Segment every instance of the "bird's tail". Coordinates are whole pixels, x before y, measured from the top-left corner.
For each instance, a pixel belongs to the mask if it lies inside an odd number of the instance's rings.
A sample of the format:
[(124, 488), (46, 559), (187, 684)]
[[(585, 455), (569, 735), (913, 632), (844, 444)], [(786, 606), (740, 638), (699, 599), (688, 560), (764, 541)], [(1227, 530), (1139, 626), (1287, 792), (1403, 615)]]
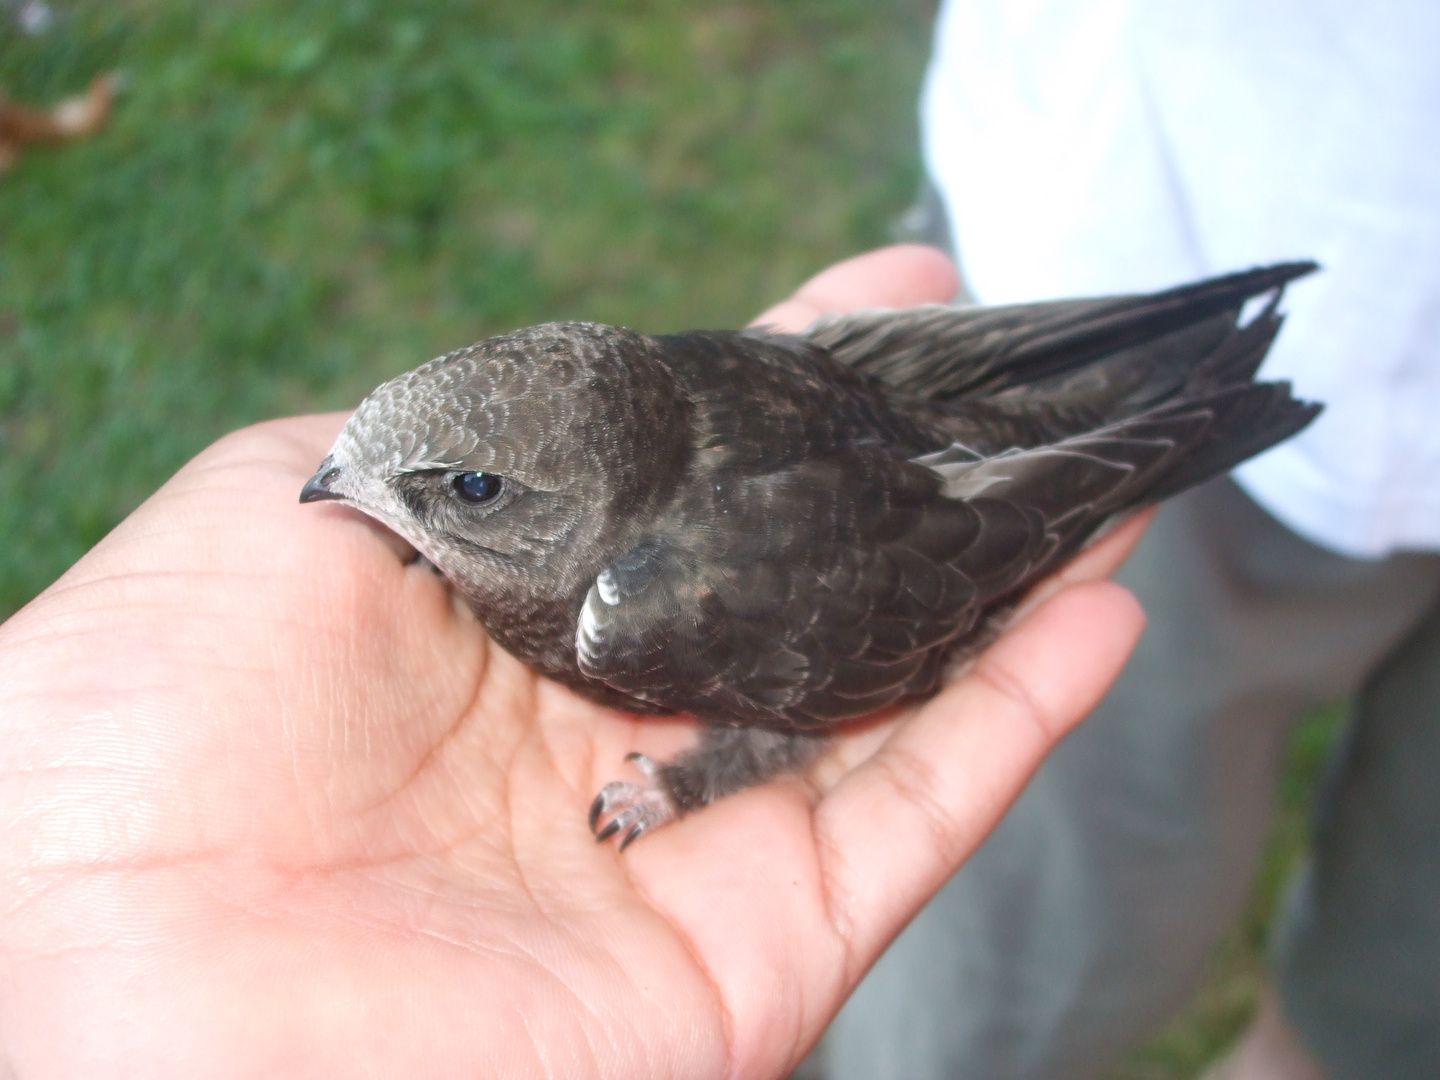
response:
[[(943, 478), (945, 496), (965, 500), (984, 516), (984, 503), (999, 501), (1023, 515), (1047, 542), (1035, 545), (1025, 563), (1006, 564), (1009, 573), (986, 576), (982, 599), (989, 604), (1058, 567), (1115, 521), (1229, 471), (1239, 463), (1298, 432), (1318, 414), (1321, 406), (1292, 398), (1289, 384), (1240, 382), (1181, 397), (1115, 423), (1040, 446), (1013, 449), (988, 457), (929, 455), (923, 462)], [(984, 562), (986, 553), (978, 549), (974, 557)]]

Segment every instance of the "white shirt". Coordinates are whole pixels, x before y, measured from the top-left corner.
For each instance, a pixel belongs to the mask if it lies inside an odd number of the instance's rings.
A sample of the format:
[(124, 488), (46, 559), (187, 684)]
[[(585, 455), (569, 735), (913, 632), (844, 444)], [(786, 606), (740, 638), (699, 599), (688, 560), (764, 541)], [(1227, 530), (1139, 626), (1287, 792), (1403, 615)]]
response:
[(1261, 375), (1292, 380), (1299, 395), (1326, 403), (1326, 412), (1302, 434), (1238, 469), (1236, 478), (1269, 512), (1309, 539), (1351, 556), (1376, 557), (1396, 549), (1440, 549), (1440, 4), (1422, 0), (950, 0), (941, 12), (921, 109), (927, 166), (946, 203), (967, 283), (983, 304), (1146, 290), (1268, 262), (1313, 256), (1325, 270), (1289, 287), (1288, 321)]

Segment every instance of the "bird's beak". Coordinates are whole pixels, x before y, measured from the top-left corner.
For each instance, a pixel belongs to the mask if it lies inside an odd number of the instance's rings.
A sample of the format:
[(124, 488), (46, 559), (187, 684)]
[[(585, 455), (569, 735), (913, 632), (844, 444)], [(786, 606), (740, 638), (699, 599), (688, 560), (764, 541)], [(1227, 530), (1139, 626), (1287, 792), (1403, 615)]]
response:
[(321, 464), (316, 474), (306, 482), (300, 494), (299, 500), (302, 504), (320, 501), (345, 499), (344, 495), (331, 487), (342, 471), (332, 463), (332, 459), (327, 457)]

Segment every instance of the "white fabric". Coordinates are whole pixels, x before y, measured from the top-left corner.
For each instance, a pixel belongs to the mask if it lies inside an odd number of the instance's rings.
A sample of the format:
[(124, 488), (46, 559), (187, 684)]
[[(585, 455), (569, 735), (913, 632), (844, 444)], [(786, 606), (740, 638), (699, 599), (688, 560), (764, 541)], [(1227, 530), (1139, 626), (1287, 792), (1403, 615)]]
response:
[(1145, 290), (1271, 261), (1316, 257), (1325, 271), (1290, 286), (1288, 322), (1263, 370), (1264, 377), (1292, 379), (1300, 395), (1325, 402), (1327, 411), (1303, 434), (1237, 470), (1236, 479), (1268, 510), (1303, 536), (1347, 555), (1375, 558), (1396, 549), (1440, 549), (1440, 4), (1419, 0), (949, 0), (941, 14), (921, 108), (927, 166), (946, 203), (967, 283), (983, 304)]

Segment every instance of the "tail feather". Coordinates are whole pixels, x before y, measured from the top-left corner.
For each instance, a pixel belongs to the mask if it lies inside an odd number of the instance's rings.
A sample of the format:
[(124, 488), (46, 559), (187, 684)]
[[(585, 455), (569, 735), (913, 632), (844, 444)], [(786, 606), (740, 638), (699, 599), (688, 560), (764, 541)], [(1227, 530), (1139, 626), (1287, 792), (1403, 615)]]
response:
[(1280, 296), (1277, 292), (1260, 313), (1246, 326), (1234, 330), (1211, 355), (1207, 356), (1194, 370), (1186, 385), (1191, 393), (1252, 380), (1283, 325), (1284, 318), (1277, 312)]
[[(1228, 472), (1244, 461), (1298, 433), (1320, 413), (1322, 405), (1295, 399), (1287, 382), (1236, 385), (1195, 403), (1213, 409), (1214, 418), (1204, 438), (1145, 494), (1142, 505), (1153, 505), (1185, 490)], [(1186, 401), (1175, 408), (1194, 407)]]
[(1293, 399), (1286, 383), (1243, 383), (1224, 387), (1200, 397), (1178, 399), (1119, 422), (1049, 444), (977, 458), (960, 452), (932, 454), (917, 460), (940, 476), (945, 496), (965, 500), (981, 514), (985, 503), (1000, 503), (1039, 516), (1047, 544), (1033, 544), (1017, 567), (1002, 563), (1012, 573), (986, 579), (995, 598), (1059, 566), (1111, 522), (1227, 472), (1242, 461), (1297, 432), (1313, 419), (1321, 407)]

